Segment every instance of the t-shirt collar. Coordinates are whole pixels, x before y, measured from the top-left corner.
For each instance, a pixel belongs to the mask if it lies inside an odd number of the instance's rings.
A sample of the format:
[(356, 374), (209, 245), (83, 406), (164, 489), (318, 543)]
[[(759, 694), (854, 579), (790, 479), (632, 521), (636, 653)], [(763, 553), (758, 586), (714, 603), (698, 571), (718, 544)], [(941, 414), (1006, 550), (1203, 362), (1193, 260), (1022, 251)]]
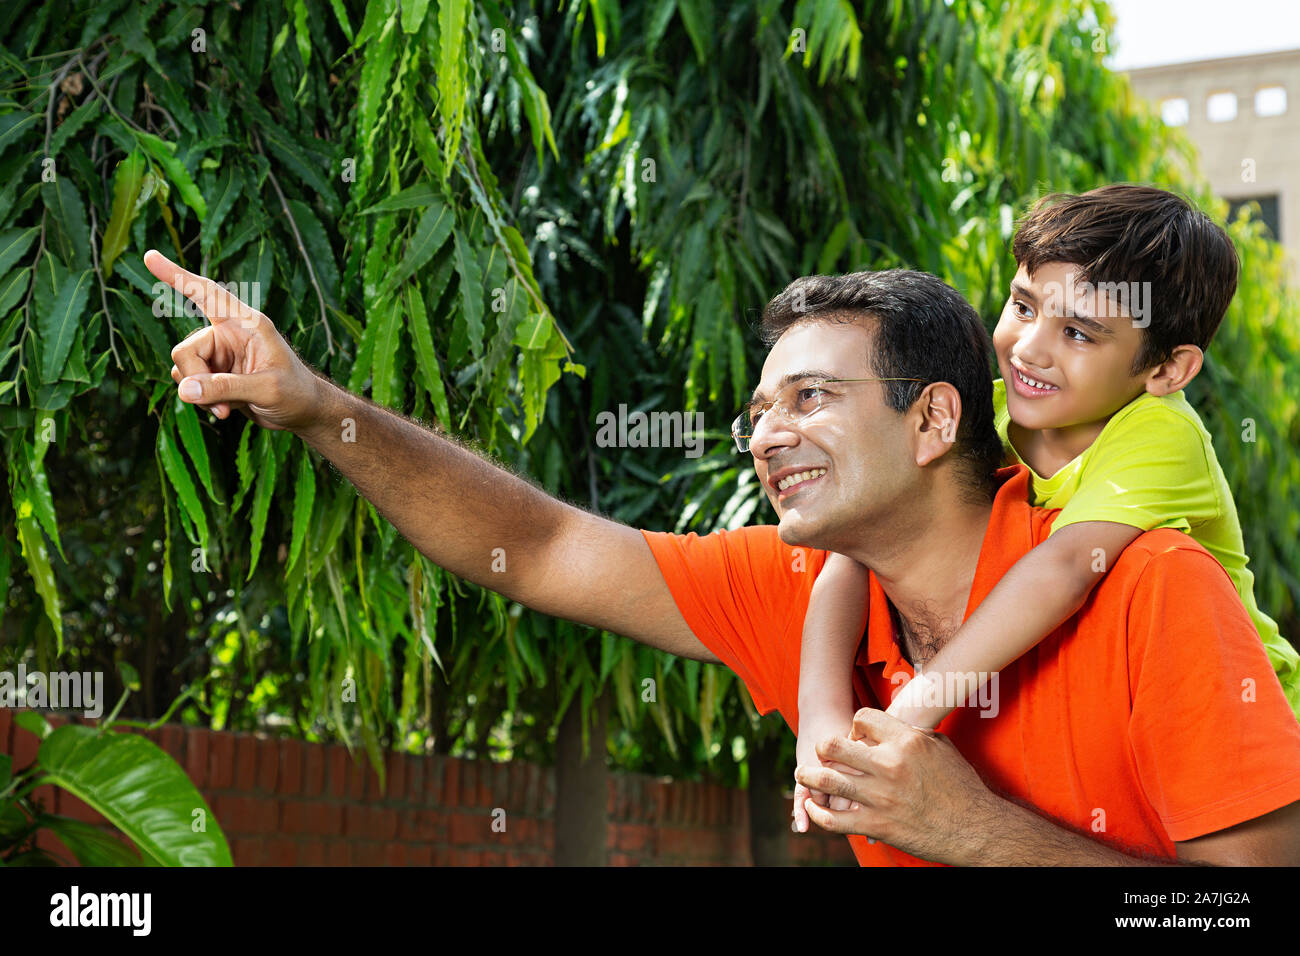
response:
[[(998, 469), (995, 478), (1000, 484), (992, 506), (963, 620), (979, 605), (1002, 577), (1032, 546), (1028, 498), (1030, 475), (1028, 468), (1021, 463)], [(911, 670), (901, 653), (895, 638), (893, 624), (888, 614), (871, 613), (869, 617), (867, 639), (861, 643), (857, 661), (860, 666), (886, 662), (885, 676), (900, 668)], [(869, 576), (869, 609), (888, 608), (887, 596), (873, 572)]]

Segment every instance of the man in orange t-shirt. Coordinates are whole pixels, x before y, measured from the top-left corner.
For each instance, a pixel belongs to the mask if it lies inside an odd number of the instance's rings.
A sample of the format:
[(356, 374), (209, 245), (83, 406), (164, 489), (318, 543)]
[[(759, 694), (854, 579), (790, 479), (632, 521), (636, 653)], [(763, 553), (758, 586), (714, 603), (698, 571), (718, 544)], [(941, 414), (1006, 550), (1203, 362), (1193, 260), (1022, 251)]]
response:
[[(439, 566), (541, 612), (620, 634), (681, 656), (726, 664), (741, 676), (764, 712), (776, 708), (796, 727), (801, 626), (810, 588), (828, 550), (847, 554), (871, 568), (869, 629), (857, 661), (855, 733), (823, 740), (811, 785), (855, 805), (832, 812), (828, 829), (849, 834), (863, 863), (1138, 863), (1143, 855), (1217, 864), (1300, 864), (1300, 736), (1281, 689), (1226, 572), (1194, 542), (1175, 531), (1151, 531), (1132, 542), (1080, 612), (1003, 673), (996, 717), (959, 709), (931, 735), (875, 710), (897, 676), (941, 646), (1011, 564), (1045, 536), (1052, 513), (1028, 507), (1024, 472), (996, 470), (1002, 447), (993, 426), (990, 342), (978, 316), (957, 292), (932, 276), (903, 270), (800, 279), (768, 305), (763, 320), (785, 317), (765, 362), (757, 400), (775, 400), (752, 439), (753, 465), (780, 523), (699, 537), (647, 534), (566, 504), (452, 441), (337, 386), (308, 369), (268, 319), (221, 287), (149, 251), (145, 263), (157, 278), (182, 290), (212, 321), (172, 350), (180, 398), (225, 418), (238, 408), (262, 427), (291, 430), (332, 462), (405, 538)], [(807, 416), (807, 381), (827, 383)], [(802, 488), (792, 495), (783, 481), (802, 475)]]
[[(1192, 538), (1165, 528), (1142, 535), (1128, 547), (1082, 611), (999, 675), (996, 714), (958, 707), (938, 728), (996, 792), (1128, 853), (1174, 859), (1178, 844), (1259, 817), (1300, 797), (1300, 733), (1248, 616), (1223, 568)], [(775, 526), (759, 526), (701, 536), (643, 532), (686, 621), (711, 651), (743, 678), (761, 712), (777, 709), (796, 732), (801, 628), (811, 586), (827, 554), (782, 544)], [(1015, 561), (1047, 536), (1055, 513), (1027, 504), (1028, 470), (1019, 465), (1003, 469), (963, 618), (974, 609)], [(914, 673), (896, 643), (887, 595), (872, 575), (868, 630), (853, 677), (858, 705), (877, 709), (901, 679)], [(883, 842), (871, 845), (863, 835), (849, 838), (862, 865), (916, 865), (922, 861)], [(1000, 826), (983, 835), (999, 844), (983, 853), (1004, 863), (1036, 863), (1031, 852)], [(955, 794), (934, 794), (930, 814), (938, 820), (962, 809), (945, 805)], [(908, 727), (908, 740), (935, 745)], [(888, 730), (892, 720), (881, 713), (874, 718)]]

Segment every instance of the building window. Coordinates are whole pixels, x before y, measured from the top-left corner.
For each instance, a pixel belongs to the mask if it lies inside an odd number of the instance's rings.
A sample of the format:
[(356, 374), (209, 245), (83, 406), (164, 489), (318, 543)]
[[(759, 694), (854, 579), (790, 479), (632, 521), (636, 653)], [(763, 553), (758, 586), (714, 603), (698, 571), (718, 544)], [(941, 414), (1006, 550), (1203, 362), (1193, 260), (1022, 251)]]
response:
[(1283, 115), (1286, 111), (1287, 105), (1286, 89), (1281, 86), (1271, 86), (1261, 88), (1255, 92), (1255, 115), (1262, 117)]
[(1279, 210), (1279, 198), (1277, 194), (1229, 199), (1229, 221), (1235, 219), (1238, 211), (1242, 206), (1253, 203), (1258, 204), (1258, 214), (1252, 212), (1252, 217), (1261, 220), (1271, 233), (1273, 238), (1277, 239), (1281, 236)]
[(1231, 121), (1237, 116), (1237, 97), (1235, 93), (1229, 92), (1218, 92), (1210, 95), (1207, 100), (1207, 120), (1215, 123)]
[(1163, 100), (1160, 104), (1161, 116), (1165, 124), (1169, 126), (1181, 126), (1186, 125), (1189, 119), (1189, 104), (1186, 98), (1178, 97)]

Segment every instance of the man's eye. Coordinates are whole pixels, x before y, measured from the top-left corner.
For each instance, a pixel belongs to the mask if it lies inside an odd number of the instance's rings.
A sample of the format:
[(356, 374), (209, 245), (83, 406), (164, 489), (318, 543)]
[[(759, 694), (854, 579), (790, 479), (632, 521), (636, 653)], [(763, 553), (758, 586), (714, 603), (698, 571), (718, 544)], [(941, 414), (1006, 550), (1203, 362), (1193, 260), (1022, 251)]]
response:
[(821, 388), (816, 386), (806, 386), (798, 390), (797, 395), (798, 408), (802, 411), (816, 406), (823, 392)]

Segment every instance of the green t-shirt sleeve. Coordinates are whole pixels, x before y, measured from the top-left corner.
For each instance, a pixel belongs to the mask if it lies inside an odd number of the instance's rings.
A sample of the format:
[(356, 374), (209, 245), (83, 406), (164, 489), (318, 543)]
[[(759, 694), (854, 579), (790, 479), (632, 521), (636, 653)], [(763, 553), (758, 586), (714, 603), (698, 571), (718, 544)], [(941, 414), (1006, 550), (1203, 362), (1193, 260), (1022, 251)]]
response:
[(1109, 521), (1128, 525), (1144, 531), (1167, 527), (1186, 531), (1220, 515), (1221, 508), (1211, 461), (1212, 449), (1194, 423), (1159, 403), (1128, 414), (1094, 444), (1083, 465), (1077, 489), (1053, 523), (1053, 532), (1071, 524), (1088, 521)]

